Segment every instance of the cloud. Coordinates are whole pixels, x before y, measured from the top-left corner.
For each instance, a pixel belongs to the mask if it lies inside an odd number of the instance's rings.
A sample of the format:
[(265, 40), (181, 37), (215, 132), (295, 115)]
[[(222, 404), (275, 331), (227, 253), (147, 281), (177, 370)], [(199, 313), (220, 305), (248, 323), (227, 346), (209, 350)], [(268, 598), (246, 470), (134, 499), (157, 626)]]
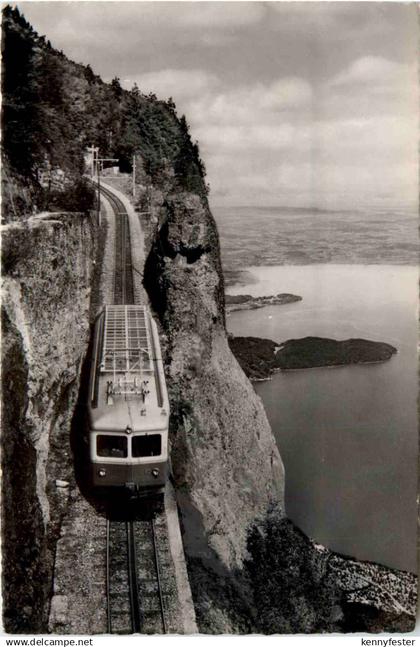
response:
[(206, 150), (213, 153), (222, 150), (231, 151), (233, 155), (239, 152), (257, 155), (263, 152), (267, 157), (271, 151), (279, 153), (286, 151), (289, 157), (297, 158), (310, 151), (311, 143), (309, 130), (299, 128), (296, 124), (288, 123), (280, 123), (272, 126), (257, 124), (250, 126), (201, 126), (194, 131), (200, 142), (206, 141)]
[[(256, 83), (233, 88), (223, 87), (221, 79), (198, 97), (194, 97), (188, 102), (186, 113), (191, 124), (193, 137), (198, 139), (207, 168), (214, 199), (232, 203), (260, 202), (274, 205), (286, 199), (288, 203), (310, 202), (319, 199), (331, 201), (333, 195), (349, 195), (349, 190), (372, 197), (383, 193), (384, 184), (397, 196), (414, 195), (417, 173), (417, 145), (412, 133), (416, 131), (417, 112), (411, 108), (400, 111), (398, 104), (407, 100), (401, 94), (400, 75), (407, 67), (365, 57), (362, 63), (355, 61), (343, 72), (315, 88), (304, 79), (297, 77), (278, 78), (269, 83)], [(373, 97), (378, 87), (396, 88), (395, 101), (391, 102), (388, 95)], [(372, 111), (364, 110), (370, 104)]]
[(52, 38), (60, 48), (65, 41), (67, 47), (77, 46), (85, 48), (84, 39), (88, 39), (90, 51), (95, 51), (99, 43), (103, 51), (105, 42), (110, 49), (114, 44), (113, 54), (128, 50), (135, 51), (134, 46), (137, 42), (141, 48), (145, 43), (153, 47), (157, 42), (170, 47), (172, 43), (195, 42), (199, 40), (211, 47), (230, 41), (230, 36), (242, 29), (260, 22), (266, 11), (263, 3), (255, 2), (204, 2), (100, 1), (69, 2), (65, 0), (35, 2), (28, 0), (19, 3), (19, 7), (41, 32), (52, 32)]
[(310, 107), (312, 99), (312, 87), (307, 81), (297, 78), (282, 78), (267, 84), (259, 83), (240, 86), (236, 88), (222, 87), (221, 82), (213, 87), (216, 91), (196, 97), (188, 107), (188, 114), (193, 124), (200, 124), (204, 121), (208, 125), (215, 125), (225, 127), (229, 125), (234, 127), (251, 126), (263, 123), (278, 125), (279, 121), (279, 115), (285, 116), (287, 112), (294, 112), (296, 117), (303, 111), (307, 111)]
[(297, 78), (282, 78), (272, 83), (261, 93), (260, 102), (262, 107), (275, 110), (300, 107), (308, 104), (312, 96), (312, 90), (310, 84), (305, 80)]
[[(396, 45), (400, 54), (407, 46), (415, 56), (417, 48), (417, 40), (415, 29), (410, 29), (409, 25), (417, 22), (416, 8), (413, 4), (390, 2), (357, 2), (347, 1), (325, 2), (286, 2), (268, 2), (267, 6), (271, 14), (270, 23), (276, 31), (286, 36), (292, 32), (295, 39), (303, 36), (303, 41), (313, 38), (317, 49), (324, 47), (339, 61), (348, 49), (354, 52), (375, 51), (381, 42), (379, 49), (383, 50)], [(395, 38), (398, 33), (403, 33), (406, 41), (405, 46)]]
[(417, 127), (416, 6), (402, 3), (298, 2), (59, 2), (19, 3), (40, 32), (46, 32), (54, 44), (75, 60), (90, 63), (95, 71), (107, 77), (119, 76), (127, 89), (136, 82), (143, 92), (154, 92), (161, 98), (173, 97), (179, 114), (186, 114), (193, 138), (198, 139), (212, 189), (212, 196), (232, 203), (280, 203), (286, 195), (290, 203), (303, 197), (310, 203), (316, 192), (330, 197), (336, 192), (374, 195), (385, 187), (399, 196), (416, 182)]
[[(351, 117), (355, 119), (365, 119), (369, 117), (379, 125), (384, 117), (391, 119), (395, 116), (402, 117), (409, 120), (417, 114), (418, 92), (417, 69), (415, 64), (405, 64), (389, 60), (383, 57), (365, 56), (353, 60), (346, 68), (330, 78), (320, 89), (321, 98), (319, 108), (322, 118), (333, 120), (339, 118)], [(384, 141), (388, 135), (386, 129), (383, 134)]]
[(255, 2), (210, 2), (190, 3), (184, 3), (185, 12), (182, 7), (178, 11), (179, 21), (185, 26), (194, 26), (192, 27), (204, 26), (213, 28), (224, 29), (238, 28), (254, 24), (260, 21), (265, 13), (265, 7), (263, 3)]
[(326, 3), (316, 2), (297, 2), (285, 4), (284, 2), (273, 2), (268, 5), (271, 11), (281, 16), (281, 20), (278, 25), (283, 28), (290, 28), (291, 24), (298, 29), (302, 29), (307, 31), (309, 26), (325, 29), (337, 24), (342, 24), (343, 19), (350, 19), (353, 17), (352, 23), (356, 20), (362, 24), (363, 18), (359, 11), (353, 11), (356, 8), (344, 2)]
[(417, 126), (416, 113), (409, 116), (395, 114), (391, 115), (348, 116), (326, 119), (315, 119), (310, 112), (289, 112), (283, 113), (271, 113), (266, 123), (259, 114), (252, 124), (251, 116), (247, 115), (247, 123), (206, 123), (204, 118), (194, 131), (199, 140), (207, 167), (214, 200), (234, 204), (256, 203), (278, 204), (285, 200), (288, 204), (334, 203), (339, 205), (340, 195), (343, 203), (352, 195), (352, 201), (363, 199), (374, 201), (387, 189), (390, 196), (395, 195), (395, 202), (415, 200), (418, 174), (417, 144), (413, 134)]
[(339, 86), (344, 86), (367, 85), (371, 87), (382, 86), (400, 86), (406, 83), (408, 78), (413, 77), (415, 73), (415, 66), (406, 65), (377, 56), (366, 56), (357, 59), (351, 63), (349, 67), (332, 78), (329, 83), (330, 87)]

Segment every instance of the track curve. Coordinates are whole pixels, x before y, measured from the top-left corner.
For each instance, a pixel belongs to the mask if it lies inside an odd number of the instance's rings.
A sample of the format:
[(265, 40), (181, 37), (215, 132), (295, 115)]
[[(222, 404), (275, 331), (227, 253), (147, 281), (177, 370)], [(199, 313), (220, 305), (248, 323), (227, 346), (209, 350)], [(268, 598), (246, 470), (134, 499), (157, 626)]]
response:
[(131, 249), (131, 242), (127, 210), (122, 201), (109, 190), (101, 186), (100, 191), (111, 205), (115, 215), (116, 227), (115, 243), (114, 288), (114, 297), (113, 301), (115, 305), (128, 304), (135, 304), (134, 290), (133, 269)]

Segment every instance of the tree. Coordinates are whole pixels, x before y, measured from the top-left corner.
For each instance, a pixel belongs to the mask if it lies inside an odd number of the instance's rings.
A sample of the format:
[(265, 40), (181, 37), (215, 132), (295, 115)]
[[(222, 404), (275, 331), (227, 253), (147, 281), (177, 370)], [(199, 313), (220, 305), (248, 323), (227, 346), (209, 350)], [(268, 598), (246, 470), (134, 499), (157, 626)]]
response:
[(184, 114), (179, 120), (180, 132), (180, 143), (178, 153), (175, 160), (175, 173), (182, 187), (189, 191), (200, 193), (206, 192), (206, 188), (203, 182), (205, 170), (204, 165), (201, 161), (199, 153), (198, 143), (192, 144), (188, 124)]
[(134, 83), (134, 84), (131, 90), (131, 95), (136, 98), (136, 99), (140, 97), (140, 91), (138, 87), (137, 83)]
[(3, 33), (2, 46), (3, 59), (2, 63), (3, 121), (3, 147), (8, 156), (11, 166), (20, 173), (31, 175), (35, 164), (42, 156), (40, 148), (38, 127), (40, 112), (40, 107), (38, 103), (38, 85), (35, 64), (34, 39), (24, 30), (16, 28), (16, 24), (22, 25), (22, 18), (17, 8), (10, 11), (7, 7), (3, 13), (3, 20), (2, 29)]
[(114, 96), (117, 100), (120, 100), (122, 96), (123, 92), (122, 88), (120, 84), (120, 80), (118, 77), (114, 77), (114, 78), (111, 83), (111, 89)]
[(172, 97), (169, 97), (166, 102), (166, 105), (170, 112), (174, 115), (176, 114), (176, 105)]
[(88, 64), (84, 69), (84, 74), (87, 81), (89, 85), (93, 84), (95, 81), (95, 75), (90, 65)]

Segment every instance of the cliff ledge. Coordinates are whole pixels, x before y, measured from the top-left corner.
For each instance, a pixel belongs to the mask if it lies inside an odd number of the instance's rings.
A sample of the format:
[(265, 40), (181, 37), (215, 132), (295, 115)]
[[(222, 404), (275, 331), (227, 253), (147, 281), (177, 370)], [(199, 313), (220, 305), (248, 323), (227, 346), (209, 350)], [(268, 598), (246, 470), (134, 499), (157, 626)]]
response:
[(5, 629), (12, 633), (45, 631), (46, 627), (55, 545), (62, 516), (67, 504), (68, 490), (66, 486), (73, 470), (70, 442), (70, 423), (77, 396), (81, 363), (87, 347), (89, 330), (89, 305), (95, 245), (95, 229), (89, 218), (79, 214), (54, 213), (31, 218), (22, 224), (11, 224), (3, 228), (2, 380), (4, 409), (2, 466), (3, 534), (3, 607)]

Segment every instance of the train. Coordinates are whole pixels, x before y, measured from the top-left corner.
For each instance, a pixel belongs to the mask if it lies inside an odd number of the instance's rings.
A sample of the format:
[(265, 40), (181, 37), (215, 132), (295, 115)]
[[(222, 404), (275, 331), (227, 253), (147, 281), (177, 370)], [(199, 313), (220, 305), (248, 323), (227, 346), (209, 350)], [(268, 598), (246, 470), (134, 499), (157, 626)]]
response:
[(87, 428), (89, 451), (89, 480), (93, 488), (102, 491), (111, 487), (114, 492), (121, 490), (133, 496), (162, 496), (168, 475), (168, 433), (170, 410), (157, 327), (147, 306), (139, 305), (106, 305), (95, 321), (87, 410)]

